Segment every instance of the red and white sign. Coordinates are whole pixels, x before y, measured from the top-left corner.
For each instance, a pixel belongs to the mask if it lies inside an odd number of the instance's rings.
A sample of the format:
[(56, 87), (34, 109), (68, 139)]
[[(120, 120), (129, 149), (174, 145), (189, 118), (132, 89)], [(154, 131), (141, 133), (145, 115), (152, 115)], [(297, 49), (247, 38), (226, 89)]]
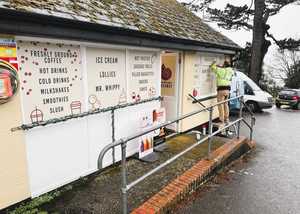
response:
[(7, 98), (12, 96), (13, 94), (11, 85), (11, 81), (9, 75), (10, 74), (0, 73), (0, 98)]
[[(153, 112), (153, 126), (156, 126), (165, 122), (166, 122), (166, 109), (164, 108), (158, 108), (160, 109), (155, 109)], [(162, 130), (164, 129), (154, 130), (155, 136), (159, 136), (162, 132), (165, 132)]]

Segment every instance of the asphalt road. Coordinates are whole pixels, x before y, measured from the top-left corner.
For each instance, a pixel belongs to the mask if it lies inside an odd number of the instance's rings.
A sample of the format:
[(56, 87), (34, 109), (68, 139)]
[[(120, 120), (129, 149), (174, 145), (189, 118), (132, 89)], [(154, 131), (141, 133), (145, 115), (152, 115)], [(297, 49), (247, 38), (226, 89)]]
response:
[(250, 156), (250, 160), (238, 167), (231, 169), (228, 173), (229, 180), (201, 194), (190, 200), (179, 209), (177, 213), (192, 213), (219, 214), (223, 213), (238, 214), (299, 214), (300, 212), (300, 111), (281, 109), (279, 110), (275, 109), (268, 110), (256, 115), (257, 120), (254, 137), (257, 143), (257, 149)]

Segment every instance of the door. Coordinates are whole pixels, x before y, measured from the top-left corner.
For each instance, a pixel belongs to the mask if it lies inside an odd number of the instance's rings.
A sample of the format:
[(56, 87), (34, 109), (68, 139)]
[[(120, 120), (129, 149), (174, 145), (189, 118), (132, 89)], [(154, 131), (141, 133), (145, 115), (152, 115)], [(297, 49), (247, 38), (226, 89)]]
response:
[[(237, 72), (234, 72), (234, 73), (231, 84), (230, 98), (238, 97), (239, 96), (244, 95), (244, 82), (237, 74)], [(239, 103), (238, 99), (234, 99), (236, 100), (232, 100), (229, 102), (230, 106), (230, 110), (239, 109), (240, 109), (240, 101)]]
[[(162, 53), (161, 76), (161, 94), (163, 98), (162, 105), (166, 110), (166, 120), (168, 121), (174, 119), (178, 117), (178, 109), (179, 101), (178, 97), (179, 71), (179, 57), (178, 53), (164, 53), (163, 55)], [(176, 124), (173, 124), (167, 127), (168, 128), (172, 130), (175, 131), (177, 130)]]

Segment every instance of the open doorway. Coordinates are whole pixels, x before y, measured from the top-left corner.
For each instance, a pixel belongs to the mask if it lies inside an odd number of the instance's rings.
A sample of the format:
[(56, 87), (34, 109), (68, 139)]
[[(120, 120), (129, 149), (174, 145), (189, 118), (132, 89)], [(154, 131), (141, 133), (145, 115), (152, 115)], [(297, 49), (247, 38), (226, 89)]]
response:
[[(161, 94), (163, 97), (162, 105), (166, 110), (166, 120), (168, 121), (177, 118), (179, 115), (179, 76), (180, 68), (179, 63), (180, 57), (179, 53), (175, 52), (169, 52), (167, 51), (162, 54), (161, 63)], [(174, 132), (179, 128), (175, 125), (177, 124), (173, 124), (167, 127), (167, 128)]]

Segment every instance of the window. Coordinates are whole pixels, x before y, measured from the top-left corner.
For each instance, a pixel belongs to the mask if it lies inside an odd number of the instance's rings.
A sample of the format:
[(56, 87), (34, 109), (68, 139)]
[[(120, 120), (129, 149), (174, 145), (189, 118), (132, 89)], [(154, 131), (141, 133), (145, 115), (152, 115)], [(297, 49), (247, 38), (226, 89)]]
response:
[(295, 95), (298, 93), (296, 91), (290, 90), (284, 90), (280, 92), (281, 96), (282, 94), (287, 95)]
[(251, 88), (249, 84), (245, 81), (244, 80), (245, 94), (246, 95), (254, 95), (253, 89)]

